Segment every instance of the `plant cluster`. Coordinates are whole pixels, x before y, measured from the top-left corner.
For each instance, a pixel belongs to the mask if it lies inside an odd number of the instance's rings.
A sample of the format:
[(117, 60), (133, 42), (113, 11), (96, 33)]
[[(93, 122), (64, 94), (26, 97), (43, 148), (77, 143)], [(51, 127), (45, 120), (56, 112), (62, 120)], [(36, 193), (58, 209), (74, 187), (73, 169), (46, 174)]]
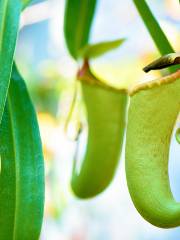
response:
[[(122, 148), (124, 133), (127, 126), (126, 143), (126, 174), (129, 191), (135, 206), (141, 215), (149, 222), (158, 227), (167, 228), (180, 226), (180, 203), (176, 202), (171, 192), (168, 174), (168, 163), (170, 142), (173, 128), (180, 110), (180, 71), (178, 67), (180, 60), (180, 53), (175, 53), (169, 42), (149, 8), (145, 0), (132, 0), (136, 7), (159, 51), (164, 56), (143, 69), (147, 72), (153, 69), (159, 69), (168, 67), (169, 74), (165, 77), (124, 89), (117, 89), (104, 83), (93, 75), (90, 65), (90, 60), (120, 46), (126, 39), (119, 39), (114, 41), (89, 44), (89, 36), (95, 11), (97, 0), (67, 0), (64, 19), (64, 33), (68, 50), (71, 55), (76, 61), (81, 60), (82, 64), (77, 74), (77, 79), (81, 84), (84, 102), (87, 110), (88, 130), (87, 148), (80, 171), (76, 170), (76, 161), (74, 161), (71, 183), (72, 189), (76, 196), (83, 199), (93, 197), (105, 190), (110, 183), (114, 175)], [(0, 7), (0, 125), (0, 154), (1, 158), (0, 193), (0, 239), (26, 239), (35, 240), (39, 238), (43, 218), (44, 198), (44, 165), (41, 142), (36, 114), (23, 79), (16, 66), (14, 56), (21, 12), (32, 0), (0, 0)], [(175, 139), (180, 143), (180, 130), (178, 128)]]

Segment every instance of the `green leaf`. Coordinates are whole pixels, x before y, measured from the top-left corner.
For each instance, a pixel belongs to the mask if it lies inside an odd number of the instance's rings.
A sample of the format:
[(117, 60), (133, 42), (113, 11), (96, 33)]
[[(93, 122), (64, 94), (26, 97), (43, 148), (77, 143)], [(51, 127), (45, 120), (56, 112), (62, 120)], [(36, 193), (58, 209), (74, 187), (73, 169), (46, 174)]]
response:
[(102, 55), (119, 47), (125, 40), (126, 39), (118, 39), (118, 40), (102, 42), (94, 44), (89, 44), (84, 47), (80, 52), (81, 57), (87, 59), (96, 58)]
[(25, 8), (29, 3), (33, 1), (34, 0), (21, 0), (22, 4), (23, 4), (23, 8)]
[(89, 35), (95, 10), (96, 4), (96, 0), (67, 0), (66, 3), (65, 13), (64, 20), (64, 30), (65, 38), (68, 49), (70, 53), (74, 59), (77, 59), (79, 55), (79, 50), (83, 47), (88, 43)]
[(25, 85), (15, 66), (14, 65), (13, 69), (10, 87), (0, 130), (0, 144), (1, 164), (0, 187), (0, 239), (7, 239), (16, 240), (20, 239), (33, 240), (38, 240), (41, 228), (43, 214), (44, 194), (44, 169), (41, 143), (36, 115)]
[(178, 128), (175, 135), (176, 137), (177, 142), (180, 144), (180, 128)]
[(1, 0), (0, 3), (0, 123), (1, 121), (3, 112), (6, 100), (8, 90), (12, 67), (15, 48), (19, 23), (20, 14), (21, 10), (21, 2), (18, 0)]
[(22, 8), (23, 10), (32, 3), (36, 2), (34, 1), (36, 0), (21, 0), (22, 4)]
[[(166, 54), (174, 52), (174, 50), (170, 43), (169, 43), (168, 39), (163, 31), (160, 26), (158, 22), (154, 16), (145, 0), (133, 0), (134, 3), (143, 21), (153, 40), (161, 55), (166, 55)], [(175, 66), (169, 68), (170, 72), (174, 72), (178, 68)]]

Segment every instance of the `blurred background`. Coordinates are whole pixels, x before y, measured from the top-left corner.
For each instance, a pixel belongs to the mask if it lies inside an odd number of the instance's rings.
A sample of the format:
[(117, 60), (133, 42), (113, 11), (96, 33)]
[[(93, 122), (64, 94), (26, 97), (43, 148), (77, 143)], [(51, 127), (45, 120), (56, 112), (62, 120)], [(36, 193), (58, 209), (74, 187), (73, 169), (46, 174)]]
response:
[[(64, 131), (64, 126), (71, 104), (75, 88), (75, 77), (79, 65), (70, 57), (67, 51), (63, 34), (63, 23), (65, 0), (48, 0), (46, 1), (36, 1), (22, 13), (19, 37), (16, 52), (16, 62), (26, 82), (37, 111), (44, 150), (46, 173), (46, 190), (45, 213), (41, 238), (43, 240), (120, 240), (175, 240), (180, 239), (180, 228), (163, 230), (155, 227), (143, 220), (134, 207), (129, 195), (125, 178), (124, 159), (124, 153), (121, 159), (119, 166), (113, 181), (106, 191), (93, 199), (84, 201), (77, 199), (73, 194), (70, 187), (70, 182), (73, 160), (76, 148), (75, 138), (77, 130), (77, 124), (81, 120), (85, 121), (85, 113), (82, 99), (79, 93), (77, 101), (67, 132)], [(108, 83), (118, 87), (127, 86), (136, 82), (155, 78), (161, 76), (159, 71), (148, 74), (143, 73), (142, 68), (147, 64), (160, 56), (141, 20), (131, 0), (99, 0), (96, 11), (91, 34), (91, 43), (120, 38), (126, 38), (125, 43), (118, 49), (90, 62), (94, 74)], [(171, 42), (176, 51), (180, 51), (180, 11), (179, 0), (149, 0), (148, 3)], [(171, 144), (169, 170), (171, 187), (176, 200), (180, 202), (180, 191), (179, 187), (180, 179), (180, 148), (173, 135)], [(82, 134), (82, 139), (80, 143), (80, 155), (78, 159), (81, 163), (86, 146), (87, 130), (86, 127)]]

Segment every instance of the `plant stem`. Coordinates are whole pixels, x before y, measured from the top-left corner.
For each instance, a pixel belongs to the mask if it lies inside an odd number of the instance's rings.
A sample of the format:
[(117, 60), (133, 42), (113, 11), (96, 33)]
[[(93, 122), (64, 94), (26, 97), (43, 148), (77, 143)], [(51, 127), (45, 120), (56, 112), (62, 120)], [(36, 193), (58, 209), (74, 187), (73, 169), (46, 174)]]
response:
[(66, 134), (67, 132), (67, 130), (73, 114), (73, 110), (74, 112), (76, 102), (78, 89), (77, 82), (75, 82), (75, 85), (73, 97), (70, 107), (67, 117), (66, 122), (65, 120), (64, 130)]

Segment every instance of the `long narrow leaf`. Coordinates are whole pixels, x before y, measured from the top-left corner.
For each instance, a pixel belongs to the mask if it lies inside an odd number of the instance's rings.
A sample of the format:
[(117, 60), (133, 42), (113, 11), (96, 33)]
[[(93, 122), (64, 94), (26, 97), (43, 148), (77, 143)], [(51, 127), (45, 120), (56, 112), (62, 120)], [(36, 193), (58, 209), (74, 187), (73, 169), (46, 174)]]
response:
[[(154, 16), (145, 0), (133, 0), (134, 3), (141, 17), (155, 44), (161, 54), (162, 55), (166, 55), (166, 54), (174, 52), (174, 50), (170, 43), (169, 42), (165, 34), (161, 28), (159, 24)], [(168, 69), (172, 72), (173, 72), (178, 68), (175, 66), (172, 67)]]
[(6, 100), (11, 72), (14, 54), (19, 23), (20, 14), (21, 10), (21, 2), (18, 0), (0, 0), (0, 123), (1, 121), (3, 112)]
[(88, 43), (89, 35), (95, 10), (96, 4), (96, 0), (67, 0), (66, 3), (64, 22), (64, 30), (66, 43), (70, 53), (71, 54), (73, 58), (77, 59), (79, 54), (79, 50), (83, 47)]
[(24, 82), (14, 66), (7, 100), (0, 129), (0, 144), (1, 164), (0, 187), (0, 239), (6, 239), (17, 240), (21, 239), (32, 240), (38, 240), (41, 228), (43, 214), (44, 194), (44, 169), (42, 151), (38, 125), (35, 112), (25, 86)]

